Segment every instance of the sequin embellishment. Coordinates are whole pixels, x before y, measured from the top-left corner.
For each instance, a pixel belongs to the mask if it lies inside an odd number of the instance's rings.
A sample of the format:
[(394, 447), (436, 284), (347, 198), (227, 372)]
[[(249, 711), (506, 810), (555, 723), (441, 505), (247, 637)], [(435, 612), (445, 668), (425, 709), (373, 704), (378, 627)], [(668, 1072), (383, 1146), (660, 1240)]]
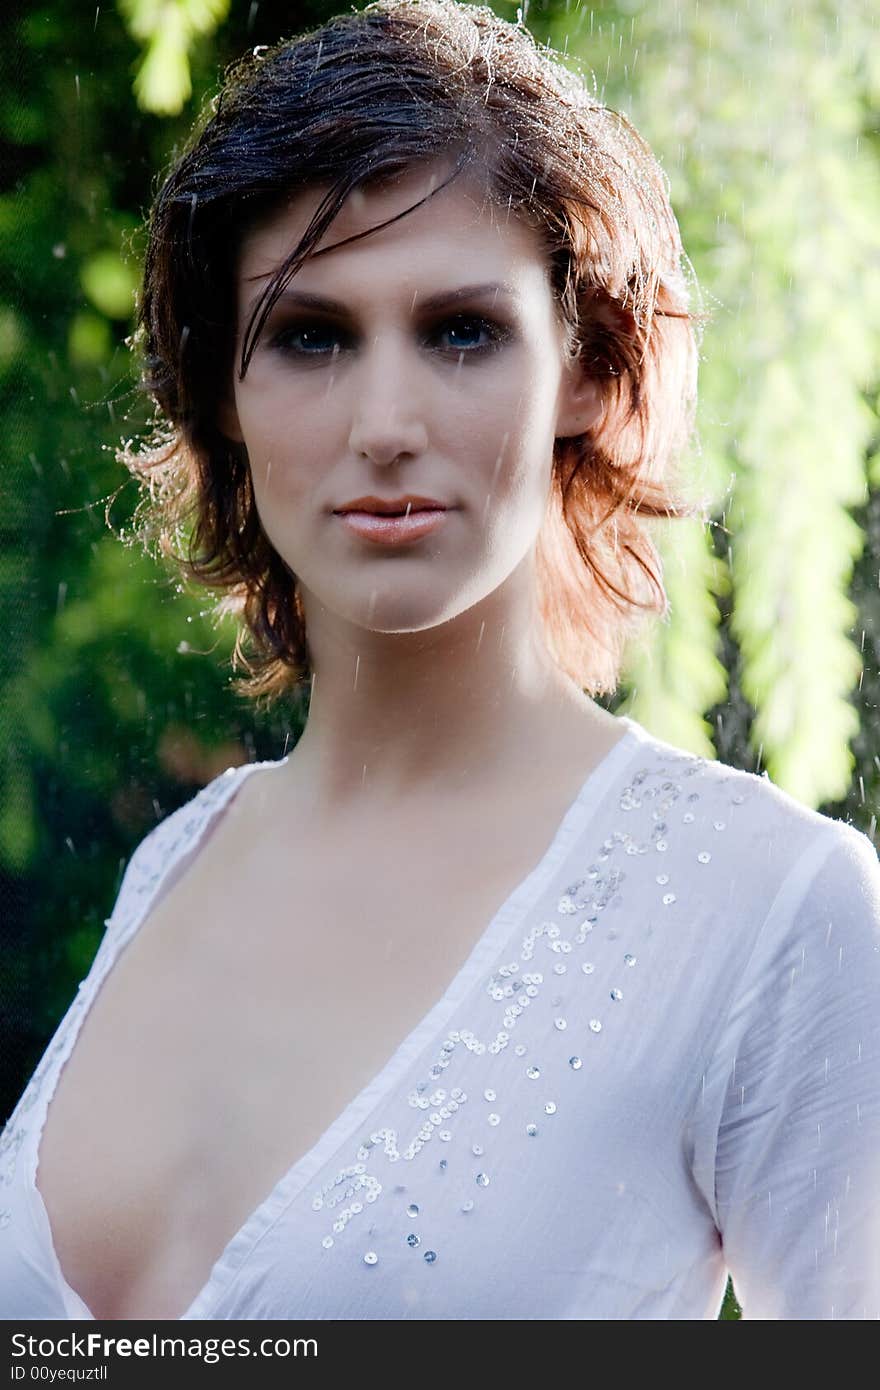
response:
[[(706, 760), (687, 753), (665, 754), (657, 766), (635, 770), (619, 794), (619, 810), (627, 816), (629, 828), (611, 828), (581, 873), (556, 894), (557, 921), (541, 916), (523, 924), (518, 958), (509, 946), (483, 983), (484, 996), (499, 1008), (499, 1027), (480, 1036), (464, 1026), (450, 1027), (437, 1055), (407, 1097), (410, 1106), (424, 1113), (422, 1123), (405, 1142), (394, 1129), (376, 1130), (356, 1152), (362, 1169), (382, 1159), (415, 1161), (421, 1150), (436, 1137), (450, 1145), (449, 1172), (462, 1170), (468, 1155), (487, 1156), (487, 1167), (471, 1172), (470, 1179), (486, 1196), (457, 1203), (461, 1212), (471, 1212), (489, 1197), (494, 1135), (476, 1143), (467, 1118), (474, 1105), (462, 1083), (447, 1091), (436, 1083), (453, 1066), (450, 1076), (460, 1083), (466, 1075), (483, 1103), (495, 1106), (481, 1118), (488, 1128), (507, 1130), (506, 1112), (514, 1113), (526, 1100), (509, 1085), (488, 1085), (469, 1059), (499, 1057), (512, 1042), (511, 1034), (525, 1032), (512, 1049), (518, 1058), (530, 1057), (519, 1073), (541, 1112), (556, 1128), (571, 1103), (570, 1092), (559, 1084), (566, 1074), (588, 1075), (589, 1047), (599, 1047), (604, 1020), (589, 1009), (603, 997), (613, 1005), (614, 1022), (626, 1017), (625, 992), (609, 973), (616, 968), (634, 969), (640, 956), (630, 949), (609, 956), (605, 948), (624, 931), (637, 932), (640, 942), (662, 929), (660, 913), (676, 904), (679, 894), (670, 885), (670, 872), (653, 872), (657, 854), (669, 859), (677, 836), (689, 836), (700, 791), (687, 792), (688, 780), (699, 775)], [(622, 889), (643, 864), (659, 887), (657, 921), (627, 923), (616, 910), (623, 900)], [(327, 1205), (335, 1185), (344, 1186), (343, 1201), (357, 1184), (368, 1186), (365, 1201), (376, 1200), (383, 1191), (380, 1178), (365, 1171), (355, 1175), (342, 1170), (320, 1190)], [(540, 1139), (542, 1131), (535, 1114), (518, 1117), (523, 1138)], [(713, 856), (697, 844), (692, 852), (697, 863), (708, 864)], [(401, 1232), (401, 1239), (414, 1248), (421, 1243), (421, 1234)], [(588, 939), (596, 942), (587, 961), (581, 956)], [(718, 832), (726, 827), (723, 818), (707, 822)], [(437, 1260), (439, 1251), (425, 1251), (425, 1262)], [(575, 1050), (562, 1047), (567, 1038), (581, 1045)], [(412, 1218), (420, 1209), (415, 1201), (406, 1209)], [(345, 1227), (348, 1208), (340, 1214), (341, 1228)]]

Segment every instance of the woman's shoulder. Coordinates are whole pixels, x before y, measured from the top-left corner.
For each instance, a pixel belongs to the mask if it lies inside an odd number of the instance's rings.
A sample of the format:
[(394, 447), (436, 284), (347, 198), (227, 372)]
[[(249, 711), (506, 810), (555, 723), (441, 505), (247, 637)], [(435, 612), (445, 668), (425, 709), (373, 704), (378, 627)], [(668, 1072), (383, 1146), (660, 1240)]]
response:
[(164, 816), (136, 844), (129, 858), (119, 887), (111, 916), (104, 925), (116, 924), (136, 911), (143, 897), (150, 893), (169, 867), (199, 832), (211, 814), (230, 798), (244, 779), (257, 768), (277, 765), (270, 762), (250, 762), (245, 764), (228, 766)]
[(620, 800), (622, 838), (641, 852), (647, 873), (641, 881), (646, 898), (693, 924), (694, 948), (711, 952), (735, 974), (753, 957), (755, 964), (790, 952), (795, 958), (824, 942), (831, 921), (838, 946), (871, 954), (880, 943), (880, 860), (871, 837), (848, 822), (824, 814), (797, 799), (766, 775), (735, 767), (715, 758), (693, 754), (638, 727), (639, 746), (627, 765)]
[(800, 858), (815, 860), (834, 854), (846, 861), (853, 859), (869, 866), (878, 859), (872, 838), (847, 821), (829, 816), (806, 804), (772, 780), (767, 772), (752, 772), (710, 756), (695, 754), (651, 733), (631, 718), (628, 722), (638, 742), (638, 752), (630, 767), (629, 802), (642, 801), (647, 797), (662, 807), (667, 822), (674, 817), (675, 828), (688, 826), (691, 840), (700, 833), (750, 856), (753, 870), (772, 869), (774, 864), (789, 867)]

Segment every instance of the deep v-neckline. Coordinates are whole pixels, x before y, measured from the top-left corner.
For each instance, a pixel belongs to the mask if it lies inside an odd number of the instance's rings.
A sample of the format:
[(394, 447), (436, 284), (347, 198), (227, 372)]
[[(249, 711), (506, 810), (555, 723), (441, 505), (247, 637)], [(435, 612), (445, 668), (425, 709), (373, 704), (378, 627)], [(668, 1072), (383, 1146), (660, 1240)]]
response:
[[(225, 1244), (194, 1297), (174, 1321), (209, 1317), (212, 1309), (258, 1241), (269, 1230), (333, 1152), (387, 1096), (422, 1049), (425, 1039), (443, 1027), (468, 992), (475, 977), (482, 973), (564, 857), (575, 837), (593, 816), (610, 782), (643, 740), (643, 729), (628, 716), (616, 715), (625, 731), (591, 769), (563, 816), (541, 858), (502, 903), (435, 1004), (394, 1049), (380, 1070), (351, 1100), (311, 1146), (295, 1160)], [(137, 932), (178, 866), (190, 867), (211, 828), (229, 806), (248, 775), (260, 769), (282, 767), (288, 757), (243, 765), (230, 779), (228, 791), (210, 804), (181, 852), (172, 859), (113, 947), (74, 1017), (70, 1011), (61, 1026), (69, 1029), (46, 1081), (29, 1143), (28, 1188), (34, 1219), (40, 1227), (69, 1316), (96, 1321), (95, 1315), (64, 1275), (56, 1249), (47, 1208), (37, 1184), (41, 1141), (49, 1110), (62, 1071), (72, 1053), (83, 1022), (114, 965)]]

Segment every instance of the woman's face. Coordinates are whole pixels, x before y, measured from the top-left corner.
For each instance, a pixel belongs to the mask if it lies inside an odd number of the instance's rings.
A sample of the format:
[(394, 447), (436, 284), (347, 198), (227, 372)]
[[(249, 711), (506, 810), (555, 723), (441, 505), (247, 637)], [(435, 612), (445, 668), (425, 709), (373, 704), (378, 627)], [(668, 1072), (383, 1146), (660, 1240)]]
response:
[[(555, 437), (578, 434), (591, 425), (600, 408), (599, 386), (568, 367), (544, 258), (535, 232), (513, 216), (506, 217), (460, 176), (415, 211), (355, 242), (304, 263), (274, 306), (242, 382), (235, 371), (231, 397), (221, 408), (222, 429), (246, 445), (260, 520), (270, 541), (298, 578), (310, 623), (313, 601), (351, 624), (387, 633), (423, 630), (452, 618), (498, 589), (532, 549), (545, 514)], [(245, 239), (239, 263), (238, 348), (253, 305), (271, 274), (298, 242), (324, 190), (311, 188)], [(437, 164), (410, 171), (391, 187), (352, 194), (319, 245), (319, 250), (402, 212), (440, 183), (452, 167)], [(337, 512), (364, 496), (394, 501), (411, 493), (446, 507), (438, 525), (390, 545), (361, 534)], [(321, 296), (322, 306), (295, 301), (302, 295)]]

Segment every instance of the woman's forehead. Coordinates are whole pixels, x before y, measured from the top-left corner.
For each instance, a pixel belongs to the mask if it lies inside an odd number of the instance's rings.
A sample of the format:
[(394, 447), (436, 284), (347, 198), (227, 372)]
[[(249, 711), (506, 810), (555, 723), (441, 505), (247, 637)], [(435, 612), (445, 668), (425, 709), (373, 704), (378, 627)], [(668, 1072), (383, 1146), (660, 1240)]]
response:
[[(537, 232), (496, 201), (478, 178), (461, 176), (440, 188), (447, 171), (437, 166), (430, 170), (416, 169), (388, 184), (352, 190), (314, 249), (330, 253), (307, 258), (295, 278), (315, 289), (351, 274), (356, 283), (381, 266), (397, 270), (404, 279), (415, 269), (442, 277), (453, 271), (468, 281), (516, 277), (544, 268)], [(328, 189), (322, 185), (299, 190), (243, 240), (239, 272), (245, 295), (250, 298), (282, 264), (301, 239)]]

